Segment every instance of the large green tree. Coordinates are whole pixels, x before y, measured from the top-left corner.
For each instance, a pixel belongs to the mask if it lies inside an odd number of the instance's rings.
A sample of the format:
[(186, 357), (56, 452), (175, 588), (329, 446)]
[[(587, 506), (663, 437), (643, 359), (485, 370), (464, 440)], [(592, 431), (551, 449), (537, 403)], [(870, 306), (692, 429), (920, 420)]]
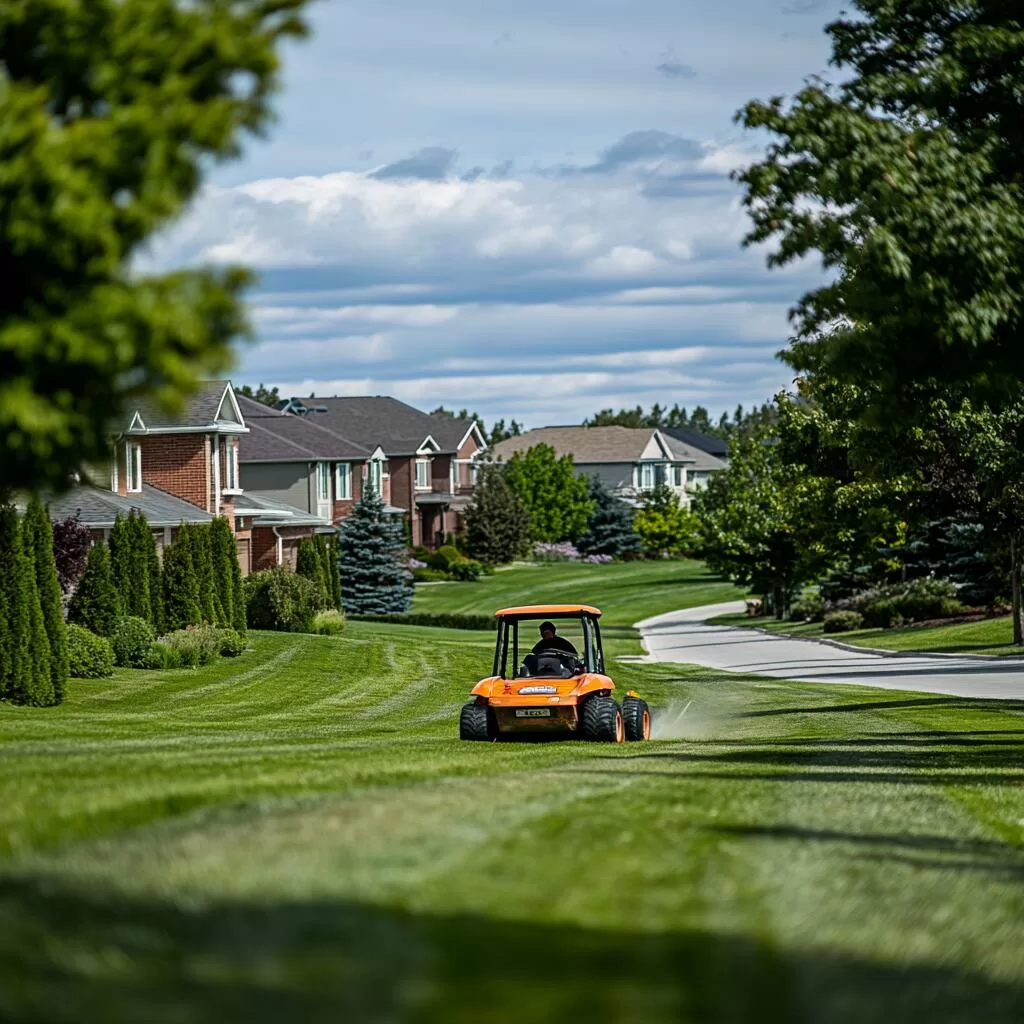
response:
[(915, 385), (934, 380), (999, 405), (1017, 398), (1024, 375), (1024, 168), (1024, 32), (1019, 5), (1002, 0), (853, 0), (851, 14), (828, 26), (839, 84), (813, 78), (793, 99), (750, 103), (738, 116), (747, 127), (766, 131), (774, 138), (765, 158), (740, 174), (754, 226), (748, 242), (778, 241), (769, 264), (780, 265), (816, 256), (833, 272), (829, 281), (804, 297), (793, 313), (797, 340), (786, 357), (799, 370), (822, 363), (842, 383), (875, 385), (869, 412), (879, 422), (894, 415), (913, 423), (921, 411)]
[(577, 474), (572, 457), (568, 455), (558, 458), (553, 447), (544, 443), (513, 454), (504, 467), (505, 479), (529, 515), (531, 539), (537, 542), (575, 541), (586, 529), (593, 507), (590, 497), (588, 479)]
[(18, 0), (0, 6), (0, 331), (0, 489), (63, 485), (84, 463), (105, 458), (111, 421), (143, 392), (172, 406), (206, 373), (221, 371), (228, 362), (230, 342), (246, 330), (239, 296), (248, 276), (238, 269), (197, 269), (144, 277), (132, 264), (148, 240), (184, 209), (200, 187), (202, 168), (238, 153), (242, 133), (261, 133), (270, 119), (269, 99), (277, 83), (279, 42), (303, 34), (302, 0)]

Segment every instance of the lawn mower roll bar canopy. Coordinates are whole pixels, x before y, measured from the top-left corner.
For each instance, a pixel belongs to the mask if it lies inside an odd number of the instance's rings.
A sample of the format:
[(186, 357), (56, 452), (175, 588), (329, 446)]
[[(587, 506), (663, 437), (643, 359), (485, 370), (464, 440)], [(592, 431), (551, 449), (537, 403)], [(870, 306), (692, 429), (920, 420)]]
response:
[(604, 674), (605, 668), (599, 621), (602, 612), (595, 607), (584, 605), (539, 605), (505, 608), (496, 613), (499, 623), (493, 670), (493, 676), (507, 679), (517, 677), (517, 668), (522, 662), (521, 654), (529, 652), (534, 644), (524, 642), (524, 650), (520, 650), (520, 623), (567, 620), (580, 625), (583, 639), (583, 650), (579, 653), (583, 671)]

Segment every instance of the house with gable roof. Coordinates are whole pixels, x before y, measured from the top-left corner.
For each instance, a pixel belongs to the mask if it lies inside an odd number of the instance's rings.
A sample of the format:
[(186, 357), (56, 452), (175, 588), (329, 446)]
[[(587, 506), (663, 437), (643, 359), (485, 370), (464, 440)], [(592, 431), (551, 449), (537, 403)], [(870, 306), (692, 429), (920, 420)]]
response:
[(388, 505), (406, 517), (412, 544), (436, 548), (461, 528), (461, 514), (470, 501), (474, 482), (473, 464), (487, 446), (477, 422), (432, 416), (389, 396), (335, 397), (312, 397), (306, 399), (291, 398), (278, 403), (281, 410), (299, 414), (304, 420), (323, 427), (384, 457), (383, 461), (371, 459), (364, 465), (362, 486), (376, 488)]
[(577, 473), (588, 477), (597, 476), (609, 491), (635, 503), (658, 486), (668, 486), (684, 505), (689, 505), (690, 483), (688, 475), (692, 467), (700, 465), (705, 472), (724, 467), (705, 453), (692, 449), (655, 428), (631, 428), (620, 426), (554, 426), (535, 429), (496, 444), (490, 453), (497, 461), (506, 461), (514, 454), (544, 444), (553, 448), (557, 457), (572, 456)]

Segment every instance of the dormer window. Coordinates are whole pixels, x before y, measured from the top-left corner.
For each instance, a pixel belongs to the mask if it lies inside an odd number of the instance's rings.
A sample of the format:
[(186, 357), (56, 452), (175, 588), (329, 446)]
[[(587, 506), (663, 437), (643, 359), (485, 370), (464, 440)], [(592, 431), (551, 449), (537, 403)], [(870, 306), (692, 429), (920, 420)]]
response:
[(125, 447), (126, 492), (131, 493), (141, 492), (142, 486), (141, 447), (138, 443), (128, 442)]
[(225, 480), (224, 491), (233, 491), (239, 490), (238, 479), (238, 438), (229, 435), (225, 440)]
[(430, 490), (430, 460), (425, 458), (417, 458), (415, 465), (415, 486), (417, 490)]

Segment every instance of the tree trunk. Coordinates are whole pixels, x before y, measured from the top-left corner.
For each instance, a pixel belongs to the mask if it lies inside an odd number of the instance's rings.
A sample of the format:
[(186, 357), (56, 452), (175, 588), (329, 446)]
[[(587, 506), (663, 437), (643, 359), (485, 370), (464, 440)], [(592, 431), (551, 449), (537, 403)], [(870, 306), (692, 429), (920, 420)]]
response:
[(1022, 586), (1021, 539), (1019, 534), (1015, 533), (1011, 537), (1010, 543), (1011, 563), (1011, 582), (1013, 617), (1013, 644), (1017, 646), (1024, 646), (1024, 621), (1022, 621)]
[(772, 595), (773, 615), (775, 619), (780, 620), (784, 619), (785, 611), (783, 597), (783, 589), (777, 583), (773, 587)]

